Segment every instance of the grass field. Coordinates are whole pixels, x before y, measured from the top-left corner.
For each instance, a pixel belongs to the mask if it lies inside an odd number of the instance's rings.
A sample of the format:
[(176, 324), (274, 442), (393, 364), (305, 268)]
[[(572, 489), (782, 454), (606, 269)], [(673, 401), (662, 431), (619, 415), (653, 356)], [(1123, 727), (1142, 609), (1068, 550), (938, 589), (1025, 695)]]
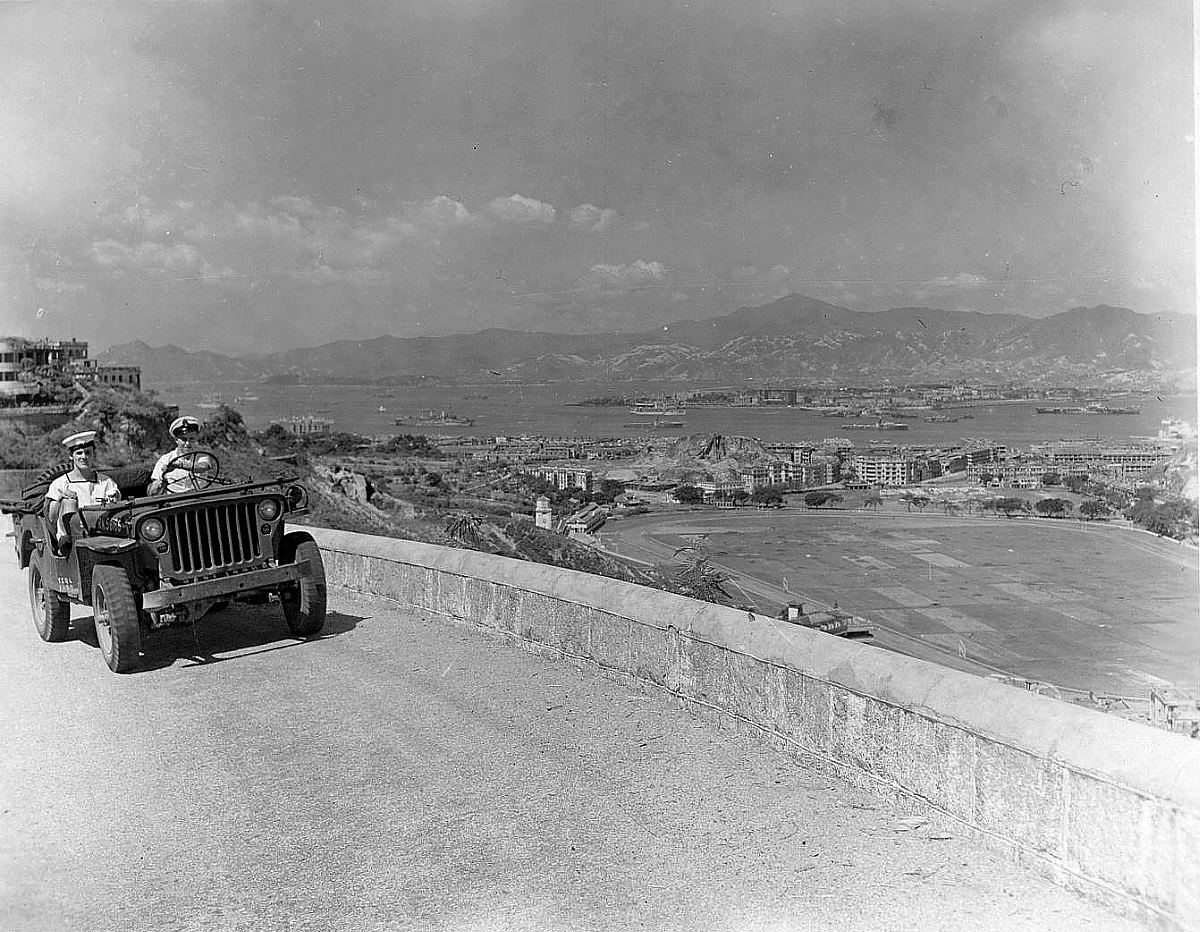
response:
[(859, 511), (814, 512), (790, 508), (767, 512), (755, 510), (678, 512), (615, 522), (605, 529), (605, 539), (629, 555), (665, 564), (677, 548), (701, 539), (712, 559), (733, 572), (758, 610), (773, 613), (791, 593), (851, 611), (947, 655), (962, 656), (1000, 671), (1068, 688), (1144, 698), (1153, 685), (1200, 686), (1200, 590), (1196, 550), (1131, 531), (1076, 522), (1039, 519), (959, 518), (894, 510), (876, 515)]

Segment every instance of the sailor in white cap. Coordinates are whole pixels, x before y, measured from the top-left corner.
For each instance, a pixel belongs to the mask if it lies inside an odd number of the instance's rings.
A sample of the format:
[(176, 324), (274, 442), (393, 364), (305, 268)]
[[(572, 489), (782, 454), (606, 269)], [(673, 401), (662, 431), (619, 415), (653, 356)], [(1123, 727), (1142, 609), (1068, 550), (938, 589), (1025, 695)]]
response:
[(192, 452), (199, 433), (200, 423), (195, 417), (185, 415), (176, 418), (169, 427), (169, 433), (175, 439), (176, 445), (175, 449), (164, 454), (157, 460), (153, 468), (148, 493), (152, 495), (190, 491), (195, 487), (190, 472), (181, 468), (168, 469), (169, 464), (186, 454)]
[(70, 435), (61, 442), (70, 452), (72, 465), (68, 472), (52, 481), (46, 494), (50, 523), (55, 528), (59, 545), (70, 539), (71, 517), (77, 514), (79, 508), (105, 506), (120, 499), (119, 489), (112, 478), (97, 471), (94, 465), (96, 431), (89, 430)]

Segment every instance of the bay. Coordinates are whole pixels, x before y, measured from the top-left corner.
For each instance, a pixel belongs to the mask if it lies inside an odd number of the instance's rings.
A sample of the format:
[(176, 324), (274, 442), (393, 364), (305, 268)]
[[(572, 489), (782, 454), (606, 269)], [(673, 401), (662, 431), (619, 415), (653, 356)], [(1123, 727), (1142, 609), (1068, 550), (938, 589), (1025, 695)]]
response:
[[(377, 385), (270, 385), (255, 381), (214, 385), (154, 385), (160, 399), (202, 419), (212, 413), (213, 393), (240, 412), (250, 430), (264, 430), (274, 418), (308, 414), (332, 419), (334, 429), (376, 438), (405, 433), (485, 437), (535, 435), (550, 437), (630, 437), (714, 434), (750, 436), (766, 441), (814, 441), (841, 436), (864, 448), (872, 440), (915, 446), (945, 446), (964, 439), (985, 438), (1017, 448), (1057, 439), (1155, 437), (1164, 419), (1179, 418), (1195, 424), (1197, 416), (1196, 394), (1121, 398), (1117, 403), (1141, 407), (1137, 415), (1037, 415), (1033, 403), (1001, 404), (939, 412), (962, 418), (949, 424), (906, 418), (907, 431), (845, 430), (845, 419), (824, 417), (816, 412), (787, 407), (687, 408), (683, 428), (652, 430), (624, 406), (603, 407), (577, 404), (585, 399), (607, 395), (652, 397), (674, 391), (710, 387), (697, 383), (573, 383), (461, 385), (383, 388)], [(474, 418), (473, 426), (420, 427), (394, 424), (395, 417), (416, 414), (423, 410), (443, 411)]]

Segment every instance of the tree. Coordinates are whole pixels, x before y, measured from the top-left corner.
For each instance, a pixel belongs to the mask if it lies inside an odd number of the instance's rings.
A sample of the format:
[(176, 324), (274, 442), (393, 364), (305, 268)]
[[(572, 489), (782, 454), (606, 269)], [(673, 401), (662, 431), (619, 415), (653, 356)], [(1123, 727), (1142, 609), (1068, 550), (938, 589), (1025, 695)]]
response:
[(942, 503), (943, 510), (946, 515), (951, 516), (957, 515), (960, 513), (962, 506), (957, 502), (950, 499), (945, 499)]
[(1065, 476), (1062, 481), (1063, 486), (1069, 491), (1076, 494), (1080, 494), (1088, 484), (1089, 480), (1084, 476)]
[(804, 502), (807, 508), (820, 508), (827, 504), (842, 502), (843, 497), (833, 492), (823, 491), (808, 492), (804, 497)]
[(699, 504), (704, 502), (704, 495), (702, 490), (694, 486), (686, 485), (677, 486), (672, 494), (676, 501), (682, 504)]
[(751, 497), (750, 494), (743, 489), (740, 489), (733, 492), (731, 497), (732, 502), (736, 505), (742, 505), (749, 501)]
[(1052, 518), (1060, 518), (1071, 511), (1072, 507), (1071, 502), (1058, 498), (1051, 498), (1038, 501), (1034, 506), (1035, 511), (1040, 515)]
[(1110, 514), (1111, 510), (1105, 502), (1098, 500), (1093, 499), (1083, 501), (1079, 507), (1079, 512), (1082, 517), (1089, 520), (1104, 517)]
[(882, 497), (878, 490), (872, 490), (865, 495), (862, 505), (865, 508), (869, 507), (876, 511), (882, 506)]
[(780, 490), (775, 487), (768, 486), (757, 488), (750, 496), (751, 500), (757, 504), (766, 505), (777, 505), (783, 503), (783, 496)]
[(470, 513), (460, 513), (451, 516), (446, 525), (446, 531), (451, 537), (459, 542), (472, 544), (480, 542), (480, 531), (483, 521), (481, 515)]
[(980, 483), (985, 487), (990, 486), (997, 477), (991, 473), (985, 472), (981, 472), (979, 478)]
[(731, 600), (731, 595), (723, 586), (732, 578), (712, 564), (702, 544), (694, 544), (679, 549), (674, 553), (678, 561), (672, 581), (675, 592), (692, 598), (715, 603), (723, 603)]
[(1022, 513), (1027, 511), (1029, 507), (1027, 502), (1019, 498), (1013, 497), (1001, 497), (992, 500), (993, 507), (996, 511), (1004, 514), (1006, 518), (1011, 518), (1014, 513)]
[(925, 508), (929, 506), (931, 500), (929, 497), (921, 495), (914, 495), (909, 499), (910, 511), (912, 507), (917, 508), (919, 512), (923, 512)]
[(1060, 484), (1062, 480), (1061, 474), (1055, 471), (1047, 471), (1041, 475), (1041, 484), (1044, 486), (1052, 486)]

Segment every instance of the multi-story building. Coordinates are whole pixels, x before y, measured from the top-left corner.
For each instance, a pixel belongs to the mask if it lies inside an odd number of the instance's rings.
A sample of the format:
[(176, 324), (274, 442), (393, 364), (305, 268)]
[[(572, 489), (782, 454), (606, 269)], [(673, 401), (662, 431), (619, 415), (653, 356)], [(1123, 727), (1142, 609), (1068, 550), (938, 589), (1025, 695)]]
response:
[(560, 490), (575, 488), (588, 492), (594, 491), (595, 483), (595, 476), (592, 470), (569, 466), (553, 465), (532, 467), (522, 470), (527, 474), (534, 475), (547, 481)]
[(940, 469), (934, 470), (934, 461), (899, 451), (890, 453), (857, 453), (851, 459), (851, 467), (857, 480), (868, 485), (897, 487), (909, 485), (933, 477), (940, 473)]
[(140, 389), (141, 385), (140, 378), (141, 374), (140, 367), (134, 366), (100, 366), (93, 360), (86, 359), (73, 365), (72, 370), (82, 380), (100, 384), (130, 386)]
[(65, 370), (87, 358), (88, 345), (85, 341), (67, 340), (33, 339), (13, 336), (0, 337), (0, 398), (15, 400), (32, 397), (37, 393), (36, 385), (24, 377), (25, 373), (45, 367), (50, 367)]
[(1133, 440), (1121, 441), (1099, 440), (1073, 440), (1032, 444), (1030, 449), (1035, 454), (1043, 457), (1055, 471), (1065, 474), (1087, 474), (1094, 471), (1101, 472), (1119, 479), (1136, 478), (1169, 460), (1177, 447), (1171, 442), (1164, 440)]

